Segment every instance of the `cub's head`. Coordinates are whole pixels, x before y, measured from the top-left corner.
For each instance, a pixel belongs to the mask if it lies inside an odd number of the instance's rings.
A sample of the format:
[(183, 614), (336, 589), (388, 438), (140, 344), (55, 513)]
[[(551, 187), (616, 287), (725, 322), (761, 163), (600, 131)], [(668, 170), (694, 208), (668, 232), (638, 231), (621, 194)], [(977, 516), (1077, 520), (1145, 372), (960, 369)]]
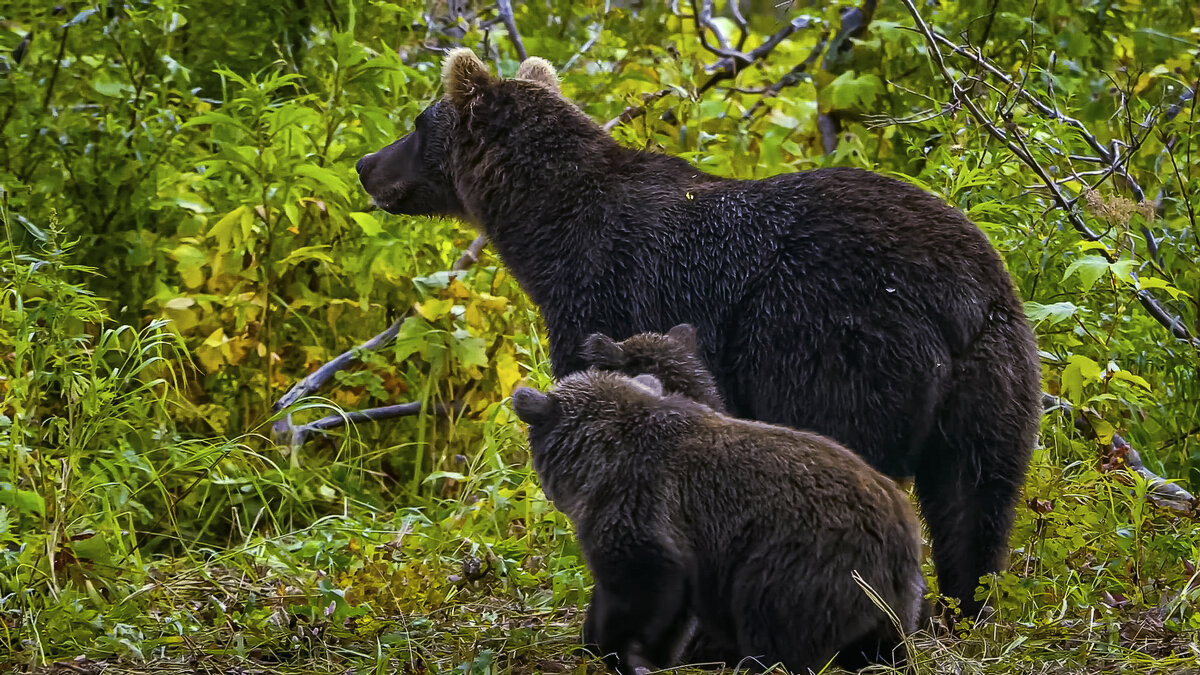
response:
[[(546, 393), (527, 387), (519, 387), (512, 393), (512, 406), (518, 417), (527, 424), (531, 455), (545, 492), (568, 516), (593, 472), (620, 469), (630, 456), (654, 452), (652, 438), (683, 416), (676, 402), (664, 397), (662, 384), (651, 375), (640, 375), (635, 378), (600, 371), (584, 371), (568, 376)], [(685, 405), (695, 405), (680, 398)]]
[[(395, 214), (448, 216), (469, 219), (471, 207), (469, 196), (462, 193), (461, 187), (476, 184), (471, 171), (483, 159), (481, 147), (489, 142), (491, 136), (504, 138), (528, 116), (537, 117), (536, 110), (572, 105), (559, 96), (556, 71), (545, 59), (531, 57), (522, 62), (513, 80), (502, 80), (492, 77), (483, 62), (467, 48), (451, 50), (443, 64), (444, 97), (423, 111), (416, 119), (413, 131), (391, 144), (360, 159), (356, 166), (363, 187), (381, 209)], [(516, 141), (521, 142), (520, 133), (515, 133)]]
[(592, 334), (584, 342), (582, 353), (585, 363), (600, 370), (618, 372), (631, 376), (649, 373), (657, 378), (667, 392), (680, 394), (720, 411), (725, 411), (714, 380), (701, 358), (695, 329), (690, 324), (678, 324), (665, 334), (643, 333), (618, 342), (601, 333)]

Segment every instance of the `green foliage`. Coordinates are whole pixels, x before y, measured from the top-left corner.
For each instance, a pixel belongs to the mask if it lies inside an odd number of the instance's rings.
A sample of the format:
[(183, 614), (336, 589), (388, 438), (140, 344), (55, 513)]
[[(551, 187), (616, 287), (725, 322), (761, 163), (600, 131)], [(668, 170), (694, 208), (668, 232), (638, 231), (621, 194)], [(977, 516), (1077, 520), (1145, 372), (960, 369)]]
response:
[[(152, 671), (193, 660), (191, 667), (315, 671), (578, 671), (587, 665), (572, 653), (589, 582), (569, 524), (543, 497), (525, 455), (523, 431), (504, 401), (518, 381), (550, 382), (545, 338), (536, 309), (490, 253), (465, 272), (446, 272), (476, 234), (450, 221), (387, 216), (371, 206), (352, 168), (357, 158), (392, 141), (440, 91), (438, 45), (470, 45), (511, 75), (519, 61), (490, 3), (293, 0), (285, 4), (173, 0), (67, 4), (0, 2), (0, 438), (0, 664), (23, 669), (77, 656)], [(808, 20), (757, 63), (709, 87), (715, 56), (702, 47), (686, 3), (585, 1), (515, 3), (525, 48), (559, 66), (563, 92), (602, 123), (635, 108), (611, 133), (623, 144), (676, 154), (718, 175), (753, 178), (828, 165), (861, 165), (918, 183), (965, 211), (1002, 251), (1038, 332), (1047, 390), (1090, 414), (1097, 439), (1087, 441), (1061, 413), (1048, 414), (1018, 516), (1011, 569), (981, 589), (998, 612), (995, 624), (950, 640), (918, 636), (917, 672), (1094, 671), (1116, 666), (1147, 672), (1183, 667), (1200, 623), (1200, 534), (1195, 517), (1161, 509), (1147, 482), (1105, 449), (1116, 433), (1129, 440), (1154, 472), (1200, 490), (1200, 356), (1138, 301), (1144, 291), (1200, 334), (1200, 243), (1194, 211), (1200, 180), (1196, 99), (1195, 7), (1146, 0), (917, 3), (935, 31), (979, 48), (1013, 86), (944, 48), (946, 64), (973, 100), (1041, 166), (1094, 236), (1082, 235), (1034, 172), (958, 105), (902, 3), (881, 3), (866, 32), (847, 37), (836, 3), (746, 2), (749, 51), (797, 16)], [(290, 410), (295, 425), (335, 412), (412, 401), (441, 404), (453, 414), (423, 414), (342, 428), (292, 449), (269, 439), (273, 405), (298, 379), (398, 320), (399, 336)], [(736, 42), (737, 24), (726, 10), (713, 20)], [(1118, 156), (1117, 169), (1092, 161), (1098, 145)], [(1017, 92), (1026, 92), (1058, 112), (1049, 115)]]

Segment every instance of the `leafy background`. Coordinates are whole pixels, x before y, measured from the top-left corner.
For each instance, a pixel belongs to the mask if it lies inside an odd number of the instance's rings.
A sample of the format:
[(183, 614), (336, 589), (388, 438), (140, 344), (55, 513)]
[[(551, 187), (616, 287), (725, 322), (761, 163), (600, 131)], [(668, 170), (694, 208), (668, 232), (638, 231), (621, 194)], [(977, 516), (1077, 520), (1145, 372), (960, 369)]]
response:
[[(352, 169), (358, 157), (394, 140), (439, 93), (440, 48), (466, 44), (510, 76), (520, 60), (495, 4), (462, 0), (245, 3), (233, 0), (45, 3), (0, 1), (0, 541), (0, 664), (16, 671), (127, 672), (567, 672), (599, 667), (573, 653), (590, 582), (567, 521), (545, 501), (525, 454), (523, 431), (504, 401), (516, 383), (550, 384), (544, 332), (536, 309), (488, 250), (466, 271), (448, 272), (476, 234), (455, 221), (387, 216), (372, 208)], [(626, 145), (676, 154), (713, 173), (747, 179), (837, 164), (867, 167), (920, 184), (967, 212), (1004, 255), (1038, 331), (1046, 390), (1081, 413), (1048, 412), (1019, 511), (1010, 569), (981, 588), (998, 613), (990, 625), (916, 637), (915, 672), (1172, 672), (1197, 663), (1200, 536), (1194, 504), (1167, 500), (1129, 464), (1131, 445), (1148, 471), (1200, 489), (1200, 271), (1195, 209), (1200, 163), (1195, 104), (1198, 6), (1133, 0), (947, 1), (914, 8), (944, 41), (935, 54), (905, 3), (742, 2), (749, 29), (742, 46), (735, 13), (718, 3), (710, 24), (746, 54), (787, 26), (795, 29), (748, 61), (724, 60), (703, 44), (694, 17), (711, 3), (529, 0), (512, 8), (525, 48), (559, 67), (563, 91)], [(290, 410), (297, 427), (338, 411), (417, 401), (424, 412), (275, 442), (273, 404), (304, 375), (396, 322), (398, 335)]]

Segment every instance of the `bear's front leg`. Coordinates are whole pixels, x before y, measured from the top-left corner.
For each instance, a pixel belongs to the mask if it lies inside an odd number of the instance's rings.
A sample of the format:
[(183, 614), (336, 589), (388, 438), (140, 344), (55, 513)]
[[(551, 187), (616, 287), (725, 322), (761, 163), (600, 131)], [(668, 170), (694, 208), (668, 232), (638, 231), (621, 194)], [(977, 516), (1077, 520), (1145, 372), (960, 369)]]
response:
[(674, 666), (681, 637), (688, 629), (687, 586), (683, 570), (672, 562), (659, 560), (628, 565), (611, 563), (596, 567), (593, 573), (596, 581), (583, 629), (583, 642), (585, 647), (605, 660), (609, 667), (624, 675), (641, 675), (656, 668)]

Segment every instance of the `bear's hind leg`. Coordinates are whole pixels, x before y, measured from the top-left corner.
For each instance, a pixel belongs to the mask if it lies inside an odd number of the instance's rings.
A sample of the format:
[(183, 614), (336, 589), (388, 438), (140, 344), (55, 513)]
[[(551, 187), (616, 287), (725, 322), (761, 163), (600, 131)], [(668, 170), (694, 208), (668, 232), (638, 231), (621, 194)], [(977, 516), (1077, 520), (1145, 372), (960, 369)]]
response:
[(1041, 414), (1039, 366), (1031, 336), (1015, 325), (995, 327), (979, 336), (970, 354), (956, 360), (952, 383), (942, 400), (937, 423), (916, 469), (915, 486), (929, 531), (941, 594), (959, 599), (965, 617), (977, 617), (982, 604), (973, 597), (981, 576), (1007, 568), (1009, 538), (1019, 491), (1023, 485)]

